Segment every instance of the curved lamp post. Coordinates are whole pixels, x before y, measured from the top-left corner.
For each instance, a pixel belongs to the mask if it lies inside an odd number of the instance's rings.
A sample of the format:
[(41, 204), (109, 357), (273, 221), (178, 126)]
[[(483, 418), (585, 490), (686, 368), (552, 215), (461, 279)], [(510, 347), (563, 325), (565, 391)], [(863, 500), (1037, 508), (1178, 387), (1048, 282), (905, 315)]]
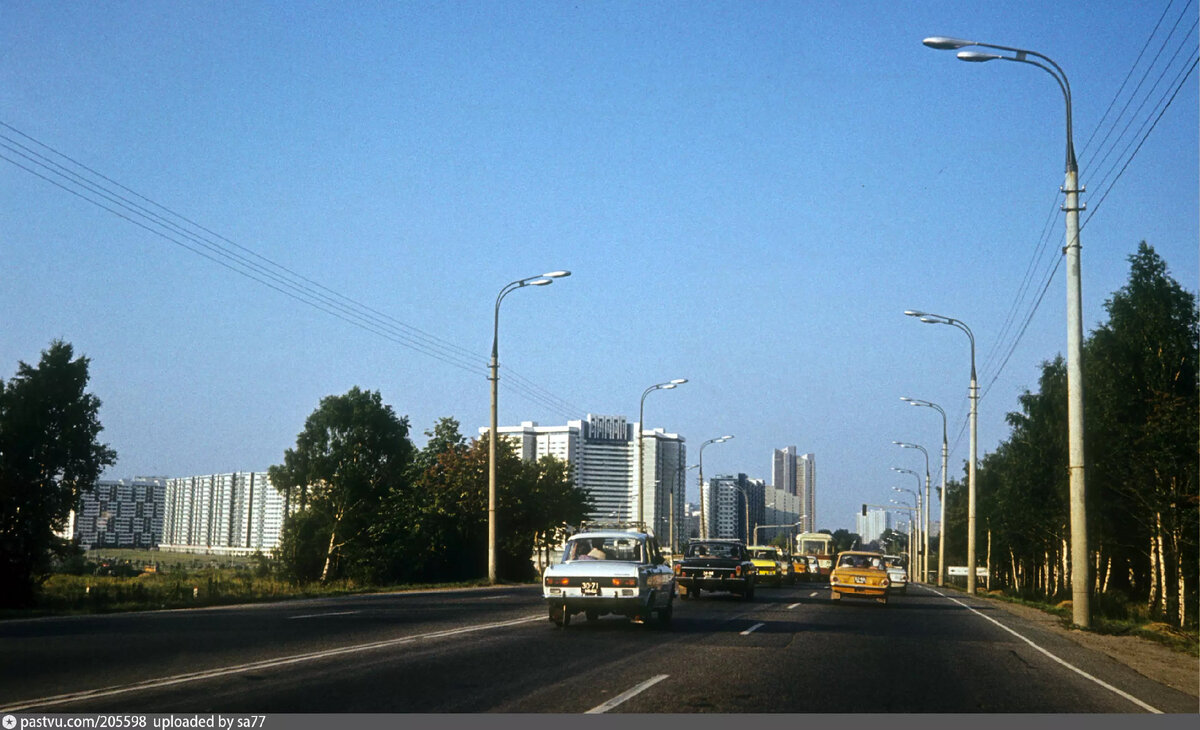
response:
[(893, 491), (899, 492), (903, 491), (913, 495), (916, 505), (916, 510), (915, 515), (917, 528), (916, 533), (917, 542), (914, 553), (916, 558), (913, 571), (914, 575), (921, 569), (923, 527), (921, 526), (923, 521), (922, 516), (925, 509), (922, 501), (920, 489), (920, 477), (918, 473), (912, 470), (894, 467), (890, 467), (894, 471), (912, 474), (917, 480), (917, 488), (915, 492), (905, 488), (893, 487)]
[[(1078, 167), (1073, 146), (1072, 115), (1072, 99), (1068, 79), (1060, 66), (1047, 56), (1030, 50), (954, 38), (930, 37), (922, 41), (926, 46), (940, 50), (958, 50), (957, 57), (968, 62), (1003, 60), (1033, 65), (1054, 77), (1064, 96), (1066, 116), (1066, 145), (1065, 182), (1062, 191), (1065, 196), (1066, 243), (1064, 249), (1067, 265), (1067, 350), (1069, 495), (1070, 501), (1072, 608), (1074, 624), (1085, 628), (1090, 626), (1090, 595), (1089, 562), (1086, 516), (1086, 475), (1085, 468), (1082, 357), (1082, 323), (1079, 212), (1084, 208), (1079, 201)], [(969, 46), (994, 49), (1012, 54), (1006, 55), (959, 50)], [(972, 563), (969, 584), (973, 586), (974, 568)]]
[(939, 495), (939, 530), (938, 583), (939, 587), (944, 585), (945, 571), (945, 516), (947, 465), (948, 458), (947, 419), (945, 411), (937, 404), (922, 400), (901, 396), (901, 400), (907, 402), (911, 405), (929, 407), (937, 410), (941, 415), (943, 423), (942, 462), (942, 483)]
[[(917, 510), (913, 507), (890, 498), (889, 502), (898, 506), (894, 511), (907, 511), (909, 520), (908, 539), (907, 549), (909, 560), (909, 572), (910, 576), (915, 575), (914, 571), (916, 567), (916, 553), (915, 549), (916, 541), (916, 535), (914, 527), (916, 521), (915, 517)], [(893, 491), (907, 491), (911, 493), (912, 490), (909, 490), (893, 487)]]
[(748, 494), (745, 489), (735, 484), (729, 484), (732, 488), (740, 492), (745, 500), (744, 504), (745, 524), (747, 545), (749, 543), (751, 536), (749, 516), (749, 499)]
[(704, 448), (711, 444), (721, 443), (734, 438), (733, 434), (710, 439), (702, 443), (699, 450), (698, 470), (698, 478), (700, 494), (700, 502), (701, 518), (700, 523), (701, 539), (708, 539), (708, 515), (706, 509), (706, 502), (704, 493), (703, 468), (703, 454)]
[(503, 287), (496, 298), (494, 313), (494, 332), (488, 378), (491, 383), (491, 397), (489, 443), (488, 537), (488, 580), (493, 584), (497, 581), (496, 562), (496, 520), (497, 474), (496, 449), (498, 434), (498, 328), (500, 306), (503, 298), (513, 291), (528, 286), (545, 286), (553, 283), (554, 279), (570, 276), (570, 271), (561, 270), (513, 281)]
[(904, 315), (916, 317), (922, 322), (926, 323), (951, 325), (966, 333), (970, 340), (971, 358), (971, 372), (969, 393), (970, 403), (970, 448), (968, 468), (968, 523), (967, 556), (968, 569), (967, 584), (967, 593), (973, 596), (976, 592), (976, 578), (975, 574), (976, 556), (976, 472), (977, 454), (978, 390), (975, 361), (975, 339), (970, 328), (960, 320), (940, 315), (911, 310), (905, 310)]
[(922, 446), (915, 444), (904, 442), (893, 441), (894, 444), (904, 448), (912, 448), (919, 449), (925, 456), (925, 485), (922, 533), (924, 555), (922, 559), (922, 581), (928, 581), (929, 537), (931, 503), (930, 498), (930, 481), (929, 458), (927, 450)]
[(637, 521), (640, 526), (644, 526), (644, 475), (643, 458), (644, 406), (645, 400), (650, 393), (659, 390), (670, 390), (689, 381), (684, 378), (678, 378), (664, 383), (660, 383), (649, 387), (642, 393), (639, 409), (638, 432), (638, 498)]

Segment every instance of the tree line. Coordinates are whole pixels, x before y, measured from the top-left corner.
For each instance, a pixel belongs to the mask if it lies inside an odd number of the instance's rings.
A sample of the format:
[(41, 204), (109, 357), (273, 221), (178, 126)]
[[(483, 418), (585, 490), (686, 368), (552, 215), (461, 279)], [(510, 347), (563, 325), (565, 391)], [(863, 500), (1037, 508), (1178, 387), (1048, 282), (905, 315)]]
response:
[[(409, 422), (383, 403), (379, 393), (353, 387), (346, 395), (326, 397), (309, 417), (293, 448), (286, 450), (283, 463), (268, 469), (273, 485), (285, 495), (287, 516), (275, 555), (288, 578), (300, 582), (348, 579), (378, 585), (418, 581), (440, 582), (480, 578), (487, 575), (488, 437), (467, 442), (453, 418), (441, 418), (431, 431), (425, 448), (417, 450), (409, 438)], [(568, 464), (548, 455), (533, 463), (522, 460), (509, 440), (497, 442), (497, 574), (520, 581), (534, 576), (531, 557), (557, 544), (565, 524), (579, 524), (590, 508), (586, 493), (575, 485)]]
[[(1198, 377), (1200, 330), (1196, 298), (1169, 275), (1167, 265), (1144, 241), (1130, 257), (1129, 281), (1104, 303), (1108, 319), (1089, 334), (1083, 349), (1085, 447), (1090, 560), (1087, 566), (1071, 566), (1067, 460), (1067, 371), (1061, 355), (1042, 364), (1037, 392), (1026, 391), (1018, 398), (1020, 410), (1007, 414), (1010, 437), (982, 459), (977, 472), (977, 528), (980, 565), (990, 552), (991, 583), (1026, 596), (1055, 600), (1070, 599), (1071, 571), (1085, 569), (1101, 610), (1141, 604), (1152, 618), (1177, 626), (1196, 625), (1200, 526), (1198, 519), (1200, 422), (1200, 383)], [(946, 526), (947, 557), (952, 561), (966, 561), (966, 489), (961, 481), (947, 487)]]

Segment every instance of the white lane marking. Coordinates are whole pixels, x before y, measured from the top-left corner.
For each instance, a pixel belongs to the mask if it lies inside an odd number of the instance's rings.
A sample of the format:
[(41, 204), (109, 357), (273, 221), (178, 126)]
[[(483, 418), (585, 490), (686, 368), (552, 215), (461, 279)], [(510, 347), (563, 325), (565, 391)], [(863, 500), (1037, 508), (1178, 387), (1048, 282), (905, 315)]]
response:
[(503, 595), (497, 595), (493, 596), (489, 596), (481, 598), (480, 600), (493, 600), (506, 598), (509, 596)]
[(350, 615), (360, 613), (357, 609), (351, 611), (331, 612), (300, 615), (287, 617), (291, 620), (314, 618), (318, 618), (330, 616), (335, 616)]
[(621, 694), (585, 712), (584, 714), (600, 714), (605, 713), (644, 691), (654, 685), (669, 677), (667, 674), (660, 674), (653, 677), (635, 686)]
[(787, 607), (788, 610), (792, 610), (801, 605), (800, 603), (795, 603), (788, 606)]
[(740, 635), (746, 636), (760, 628), (766, 624), (761, 622), (755, 624), (744, 631), (740, 632)]
[(966, 604), (927, 585), (922, 587), (963, 607), (1001, 628), (1025, 642), (1030, 646), (1056, 662), (1067, 668), (1139, 706), (1149, 712), (1156, 714), (1164, 714), (1162, 711), (1078, 668), (1043, 648), (1021, 634)]
[(811, 593), (810, 592), (810, 597), (815, 597), (819, 594), (815, 591)]
[(408, 636), (320, 651), (313, 652), (177, 675), (137, 683), (76, 692), (23, 701), (19, 704), (0, 708), (0, 712), (16, 712), (36, 707), (51, 706), (74, 701), (100, 698), (197, 681), (256, 670), (265, 669), (395, 646), (423, 639), (441, 638), (491, 629), (502, 628), (544, 619), (544, 615), (539, 615), (506, 621)]

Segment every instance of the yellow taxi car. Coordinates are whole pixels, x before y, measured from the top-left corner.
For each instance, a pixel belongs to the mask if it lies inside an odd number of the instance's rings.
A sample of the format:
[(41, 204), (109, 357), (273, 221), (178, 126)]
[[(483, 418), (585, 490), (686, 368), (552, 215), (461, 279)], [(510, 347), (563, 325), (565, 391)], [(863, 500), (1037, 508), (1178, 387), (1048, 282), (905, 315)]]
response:
[(771, 546), (748, 546), (747, 550), (756, 570), (758, 584), (769, 584), (777, 586), (781, 585), (786, 573), (783, 558), (778, 548)]
[(808, 573), (808, 566), (807, 557), (803, 555), (793, 555), (788, 558), (792, 564), (794, 582), (806, 582), (810, 580)]
[(888, 603), (888, 590), (890, 583), (883, 555), (877, 552), (855, 551), (848, 551), (839, 553), (830, 576), (831, 600), (840, 600), (843, 596), (871, 598), (884, 605)]

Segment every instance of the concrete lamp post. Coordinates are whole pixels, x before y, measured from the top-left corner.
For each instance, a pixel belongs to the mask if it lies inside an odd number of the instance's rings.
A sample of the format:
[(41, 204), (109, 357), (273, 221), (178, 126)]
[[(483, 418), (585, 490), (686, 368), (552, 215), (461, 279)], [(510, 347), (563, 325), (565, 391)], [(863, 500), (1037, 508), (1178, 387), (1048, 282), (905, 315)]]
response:
[(637, 519), (639, 526), (644, 527), (644, 472), (643, 460), (644, 440), (643, 435), (644, 429), (644, 403), (649, 394), (658, 390), (670, 390), (688, 382), (686, 378), (678, 378), (664, 383), (660, 383), (649, 387), (642, 393), (639, 409), (638, 432), (638, 496)]
[[(1064, 96), (1066, 117), (1065, 183), (1061, 190), (1065, 196), (1066, 234), (1064, 252), (1067, 264), (1067, 307), (1068, 458), (1071, 546), (1072, 615), (1074, 624), (1085, 628), (1091, 625), (1089, 560), (1087, 530), (1082, 361), (1081, 248), (1079, 236), (1079, 212), (1085, 208), (1079, 201), (1078, 167), (1073, 144), (1072, 99), (1068, 79), (1062, 68), (1049, 57), (1031, 50), (947, 37), (930, 37), (923, 40), (924, 45), (939, 50), (956, 50), (959, 60), (976, 63), (998, 60), (1022, 63), (1039, 68), (1054, 78)], [(1008, 55), (959, 50), (971, 46), (1001, 51)], [(974, 592), (974, 565), (972, 561), (968, 578), (969, 592)]]
[(708, 445), (725, 442), (735, 437), (732, 434), (720, 437), (710, 439), (702, 443), (699, 450), (698, 469), (698, 478), (700, 493), (700, 508), (701, 512), (700, 523), (701, 539), (708, 539), (708, 515), (706, 509), (706, 505), (703, 475), (703, 454), (704, 450)]
[(488, 581), (494, 585), (497, 581), (496, 558), (497, 528), (496, 523), (497, 477), (496, 447), (498, 434), (498, 328), (500, 305), (505, 296), (518, 289), (528, 286), (546, 286), (552, 284), (554, 279), (570, 276), (572, 272), (561, 270), (522, 279), (511, 282), (501, 289), (495, 301), (494, 316), (494, 332), (489, 369), (491, 403), (490, 411), (489, 448), (488, 532)]
[(927, 450), (919, 445), (905, 442), (893, 441), (894, 444), (904, 448), (912, 448), (919, 449), (925, 456), (925, 485), (922, 533), (924, 555), (922, 559), (922, 578), (923, 582), (928, 582), (929, 537), (931, 502), (930, 497), (930, 481), (929, 458)]
[(947, 419), (945, 411), (937, 404), (922, 400), (901, 396), (901, 400), (915, 406), (920, 406), (933, 408), (941, 414), (943, 425), (942, 456), (942, 483), (939, 495), (939, 532), (938, 543), (939, 547), (938, 566), (938, 583), (939, 587), (944, 585), (945, 573), (945, 519), (946, 485), (948, 462)]

